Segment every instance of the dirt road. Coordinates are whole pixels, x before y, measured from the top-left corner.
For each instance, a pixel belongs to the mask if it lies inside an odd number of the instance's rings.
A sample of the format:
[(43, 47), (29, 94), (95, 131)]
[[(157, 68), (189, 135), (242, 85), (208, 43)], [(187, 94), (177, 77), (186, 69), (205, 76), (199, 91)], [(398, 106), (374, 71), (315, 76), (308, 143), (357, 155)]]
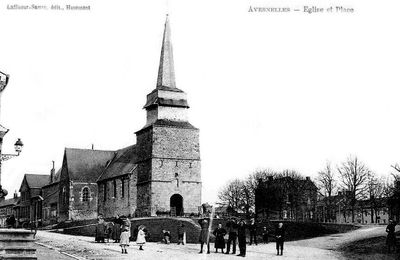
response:
[[(137, 246), (132, 242), (128, 250), (128, 255), (121, 255), (119, 244), (111, 243), (95, 243), (94, 238), (88, 237), (67, 235), (42, 231), (37, 233), (38, 242), (47, 246), (66, 253), (75, 256), (75, 259), (94, 259), (98, 260), (115, 259), (136, 259), (151, 260), (174, 259), (233, 259), (233, 254), (227, 255), (215, 252), (212, 244), (211, 247), (211, 254), (199, 254), (199, 245), (194, 244), (182, 245), (171, 244), (167, 245), (158, 243), (146, 243), (143, 251), (139, 251)], [(340, 252), (335, 251), (339, 246), (352, 241), (381, 235), (385, 233), (385, 226), (368, 226), (348, 233), (338, 234), (315, 238), (290, 242), (285, 242), (284, 256), (276, 256), (275, 243), (263, 244), (256, 246), (247, 246), (247, 254), (245, 259), (280, 259), (329, 260), (344, 259)], [(240, 258), (235, 256), (235, 260)]]

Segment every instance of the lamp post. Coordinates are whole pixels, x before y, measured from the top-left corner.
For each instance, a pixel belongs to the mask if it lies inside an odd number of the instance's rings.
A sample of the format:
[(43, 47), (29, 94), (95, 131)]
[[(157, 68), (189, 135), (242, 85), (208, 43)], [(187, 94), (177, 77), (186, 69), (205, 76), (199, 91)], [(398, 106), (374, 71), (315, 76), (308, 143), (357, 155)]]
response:
[[(1, 172), (2, 162), (10, 159), (19, 155), (22, 150), (23, 144), (20, 138), (14, 143), (16, 153), (14, 154), (4, 154), (2, 153), (2, 149), (3, 139), (9, 130), (0, 124), (0, 201), (4, 199), (4, 198), (8, 193), (7, 191), (2, 189), (1, 180)], [(5, 74), (0, 71), (0, 99), (2, 93), (6, 87), (8, 83), (9, 77), (9, 75)], [(0, 100), (0, 108), (1, 106), (1, 98)]]

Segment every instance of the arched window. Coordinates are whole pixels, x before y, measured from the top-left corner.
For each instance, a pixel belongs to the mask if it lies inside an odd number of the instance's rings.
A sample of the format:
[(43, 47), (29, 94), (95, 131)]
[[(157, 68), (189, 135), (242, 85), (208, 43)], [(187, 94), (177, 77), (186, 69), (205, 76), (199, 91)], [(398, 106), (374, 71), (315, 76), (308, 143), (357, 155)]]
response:
[(82, 201), (84, 202), (89, 201), (90, 195), (90, 191), (88, 187), (84, 187), (82, 191)]
[(117, 187), (116, 180), (113, 180), (113, 197), (116, 198), (117, 196)]

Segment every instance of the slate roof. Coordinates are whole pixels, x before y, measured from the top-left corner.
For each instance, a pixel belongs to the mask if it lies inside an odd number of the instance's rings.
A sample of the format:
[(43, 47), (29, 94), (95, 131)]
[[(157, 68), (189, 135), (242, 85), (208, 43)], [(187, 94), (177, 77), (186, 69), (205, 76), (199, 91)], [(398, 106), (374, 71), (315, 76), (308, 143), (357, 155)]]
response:
[(68, 173), (70, 180), (75, 181), (92, 182), (96, 182), (99, 177), (103, 172), (107, 165), (113, 158), (115, 155), (115, 151), (108, 151), (87, 149), (65, 148), (65, 157), (68, 169)]
[(48, 184), (49, 179), (49, 175), (33, 174), (25, 174), (25, 177), (24, 177), (30, 189), (31, 188), (41, 188), (47, 184)]
[(100, 182), (104, 180), (115, 178), (121, 176), (131, 173), (136, 169), (136, 164), (133, 162), (135, 162), (137, 157), (136, 152), (136, 146), (132, 145), (117, 151), (115, 156), (108, 166), (104, 171), (102, 174), (98, 179), (99, 183)]
[(149, 125), (148, 125), (136, 132), (134, 133), (139, 133), (151, 127), (156, 126), (167, 126), (176, 128), (193, 129), (198, 129), (188, 122), (182, 121), (173, 121), (162, 119), (158, 119), (160, 120), (157, 120), (153, 123)]
[(16, 205), (20, 197), (16, 197), (18, 198), (13, 198), (7, 199), (1, 202), (0, 203), (0, 208), (9, 206)]
[(144, 108), (148, 108), (154, 106), (161, 106), (180, 107), (189, 108), (189, 106), (186, 99), (169, 99), (158, 97), (153, 97), (153, 98), (147, 101), (144, 107)]
[(42, 187), (45, 187), (50, 186), (50, 185), (59, 183), (61, 175), (61, 168), (54, 174), (54, 178), (53, 182), (50, 182), (50, 175), (48, 175), (48, 183), (44, 186)]

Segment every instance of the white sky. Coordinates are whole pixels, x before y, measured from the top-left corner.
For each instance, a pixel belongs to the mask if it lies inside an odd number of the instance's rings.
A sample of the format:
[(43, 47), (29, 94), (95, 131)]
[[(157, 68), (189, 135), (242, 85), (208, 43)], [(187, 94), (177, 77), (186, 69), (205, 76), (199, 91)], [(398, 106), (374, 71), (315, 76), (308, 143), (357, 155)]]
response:
[[(335, 165), (351, 154), (356, 155), (378, 174), (388, 174), (392, 163), (400, 162), (399, 77), (400, 45), (399, 34), (399, 0), (309, 1), (301, 0), (283, 1), (215, 0), (187, 1), (170, 0), (169, 6), (177, 86), (187, 93), (190, 106), (190, 123), (200, 128), (203, 188), (203, 201), (214, 202), (221, 186), (229, 179), (246, 176), (257, 168), (294, 169), (313, 177), (329, 159)], [(20, 186), (24, 173), (49, 173), (53, 159), (60, 168), (64, 147), (89, 148), (93, 142), (96, 149), (118, 149), (135, 143), (135, 132), (145, 125), (145, 112), (142, 108), (147, 94), (155, 88), (167, 1), (117, 1), (37, 0), (38, 3), (91, 3), (92, 11), (59, 12), (53, 11), (6, 11), (6, 5), (36, 2), (0, 0), (0, 70), (11, 75), (10, 83), (2, 96), (1, 124), (10, 129), (4, 140), (3, 153), (13, 152), (13, 144), (19, 136), (25, 144), (22, 156), (3, 163), (2, 184), (11, 193)], [(300, 7), (304, 4), (326, 7), (332, 4), (348, 5), (356, 9), (356, 14), (318, 14), (290, 13), (284, 14), (248, 13), (249, 6)]]

